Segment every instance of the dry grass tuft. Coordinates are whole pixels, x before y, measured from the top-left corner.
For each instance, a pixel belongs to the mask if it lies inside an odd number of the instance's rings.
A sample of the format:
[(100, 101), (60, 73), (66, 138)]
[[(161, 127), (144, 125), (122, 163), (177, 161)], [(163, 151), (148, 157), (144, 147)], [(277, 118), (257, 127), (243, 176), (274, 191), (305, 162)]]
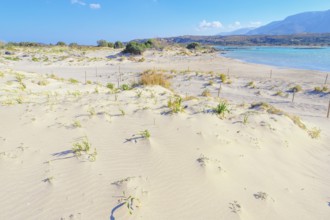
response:
[(162, 72), (159, 72), (155, 70), (148, 70), (144, 72), (143, 72), (141, 76), (141, 81), (139, 82), (143, 85), (151, 86), (152, 85), (159, 85), (165, 88), (170, 88), (171, 84), (168, 80), (168, 76), (167, 78)]

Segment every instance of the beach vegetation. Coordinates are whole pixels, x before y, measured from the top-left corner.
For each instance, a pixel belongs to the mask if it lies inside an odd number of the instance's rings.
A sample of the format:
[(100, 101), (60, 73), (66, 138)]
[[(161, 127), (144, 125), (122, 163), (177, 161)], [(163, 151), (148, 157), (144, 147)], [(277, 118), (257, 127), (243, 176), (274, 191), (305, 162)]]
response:
[(292, 87), (292, 89), (291, 87), (289, 91), (291, 92), (295, 92), (296, 93), (302, 91), (302, 87), (300, 85), (296, 85)]
[(311, 138), (315, 139), (320, 137), (321, 129), (315, 128), (313, 128), (309, 130), (308, 133), (309, 134)]
[(75, 84), (79, 83), (79, 81), (73, 78), (71, 78), (68, 80), (71, 84)]
[(83, 154), (87, 155), (89, 160), (93, 162), (94, 161), (96, 160), (97, 152), (95, 148), (93, 153), (90, 152), (91, 148), (91, 144), (87, 138), (86, 136), (81, 142), (77, 142), (73, 144), (72, 151), (75, 156), (78, 157), (82, 156)]
[(97, 41), (97, 46), (100, 47), (108, 47), (108, 42), (105, 40), (102, 39)]
[(140, 134), (142, 138), (149, 139), (151, 136), (150, 132), (147, 130), (143, 130), (145, 131), (141, 131)]
[(121, 89), (124, 91), (130, 90), (132, 88), (127, 84), (123, 84), (122, 86), (121, 84)]
[(145, 86), (150, 86), (157, 85), (161, 86), (165, 88), (170, 88), (171, 84), (168, 79), (161, 71), (151, 70), (146, 70), (148, 71), (144, 71), (141, 76), (140, 83), (141, 84)]
[(320, 93), (324, 93), (328, 91), (328, 87), (326, 86), (322, 86), (324, 87), (315, 87), (314, 90), (315, 92)]
[(192, 50), (198, 49), (201, 45), (199, 44), (201, 43), (194, 42), (189, 44), (186, 46), (187, 49)]
[(124, 44), (120, 41), (116, 41), (114, 44), (114, 48), (117, 49), (124, 48)]
[(230, 113), (230, 111), (228, 105), (224, 102), (219, 103), (216, 107), (213, 108), (213, 112), (217, 114), (218, 116), (223, 117), (224, 117), (226, 113)]
[(77, 128), (81, 128), (82, 126), (79, 120), (74, 120), (72, 126), (73, 124), (73, 127)]
[(106, 86), (108, 89), (113, 90), (115, 88), (113, 83), (107, 83)]
[(227, 81), (227, 76), (224, 74), (220, 74), (219, 76), (222, 83), (226, 83)]
[(39, 83), (36, 83), (40, 86), (45, 86), (49, 84), (49, 82), (45, 79), (43, 79), (37, 82)]
[(182, 105), (182, 98), (178, 96), (177, 97), (171, 98), (169, 99), (167, 107), (170, 108), (172, 113), (176, 113), (183, 112), (184, 110), (183, 106)]
[(209, 89), (205, 89), (202, 93), (201, 95), (204, 97), (211, 97), (211, 93)]
[(248, 82), (246, 86), (252, 88), (256, 88), (254, 81), (249, 81), (251, 82)]
[(126, 46), (126, 47), (123, 51), (123, 53), (127, 53), (135, 55), (142, 55), (142, 54), (147, 48), (146, 44), (142, 43), (134, 42), (136, 41), (133, 41), (129, 42)]
[(129, 214), (132, 215), (134, 210), (134, 208), (139, 208), (141, 204), (140, 200), (138, 198), (131, 196), (131, 195), (127, 197), (126, 195), (125, 197), (125, 192), (123, 192), (123, 197), (118, 200), (119, 202), (119, 203), (123, 204), (123, 206), (127, 207), (128, 211)]
[(58, 46), (66, 46), (66, 43), (62, 41), (60, 41), (55, 44)]

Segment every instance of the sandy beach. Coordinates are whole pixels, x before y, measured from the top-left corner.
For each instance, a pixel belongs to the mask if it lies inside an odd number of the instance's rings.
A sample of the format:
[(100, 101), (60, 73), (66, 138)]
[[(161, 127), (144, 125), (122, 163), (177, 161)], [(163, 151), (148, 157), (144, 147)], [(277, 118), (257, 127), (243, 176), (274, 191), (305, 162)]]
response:
[[(329, 81), (324, 85), (327, 73), (318, 71), (287, 69), (248, 63), (222, 57), (216, 52), (192, 52), (179, 47), (172, 47), (163, 51), (153, 50), (146, 51), (143, 56), (130, 57), (121, 55), (120, 50), (96, 48), (92, 49), (72, 49), (65, 47), (22, 48), (13, 48), (12, 55), (4, 55), (5, 50), (0, 50), (0, 219), (66, 219), (128, 219), (165, 220), (169, 219), (280, 220), (327, 220), (330, 215), (330, 121), (327, 117), (330, 94), (330, 90), (315, 91), (315, 87), (330, 87)], [(140, 85), (141, 73), (148, 71), (165, 75), (171, 84), (170, 88)], [(216, 109), (220, 102), (227, 109), (220, 113)], [(292, 92), (293, 87), (300, 87), (302, 91)], [(178, 113), (173, 107), (177, 104)]]

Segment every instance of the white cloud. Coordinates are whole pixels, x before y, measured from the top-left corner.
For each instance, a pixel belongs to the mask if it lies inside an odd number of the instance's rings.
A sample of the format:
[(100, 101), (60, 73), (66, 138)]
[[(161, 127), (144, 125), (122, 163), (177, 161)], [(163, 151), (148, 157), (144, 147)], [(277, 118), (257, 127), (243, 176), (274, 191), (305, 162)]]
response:
[(91, 3), (93, 4), (89, 4), (89, 7), (92, 9), (100, 9), (101, 7), (101, 5), (96, 3)]
[(201, 21), (198, 27), (200, 30), (211, 29), (221, 28), (223, 26), (221, 22), (219, 21), (215, 21), (209, 22), (205, 20)]
[(85, 6), (86, 4), (86, 3), (80, 0), (71, 0), (71, 4), (79, 4)]

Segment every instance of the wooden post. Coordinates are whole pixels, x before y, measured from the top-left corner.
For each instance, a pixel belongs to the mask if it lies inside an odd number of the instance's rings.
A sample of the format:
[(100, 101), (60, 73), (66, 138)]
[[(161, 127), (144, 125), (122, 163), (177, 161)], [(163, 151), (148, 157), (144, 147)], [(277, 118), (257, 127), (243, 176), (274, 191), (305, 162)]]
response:
[(97, 77), (97, 67), (95, 67), (96, 75), (96, 79)]
[(270, 80), (272, 77), (272, 69), (270, 72)]
[(329, 118), (330, 112), (330, 99), (329, 102), (327, 115), (327, 118)]
[(221, 82), (218, 90), (218, 98), (219, 98), (221, 90), (222, 85)]
[(324, 85), (328, 84), (327, 83), (329, 73), (328, 75), (327, 73)]
[(296, 91), (294, 88), (293, 93), (292, 102), (293, 104), (294, 100)]

